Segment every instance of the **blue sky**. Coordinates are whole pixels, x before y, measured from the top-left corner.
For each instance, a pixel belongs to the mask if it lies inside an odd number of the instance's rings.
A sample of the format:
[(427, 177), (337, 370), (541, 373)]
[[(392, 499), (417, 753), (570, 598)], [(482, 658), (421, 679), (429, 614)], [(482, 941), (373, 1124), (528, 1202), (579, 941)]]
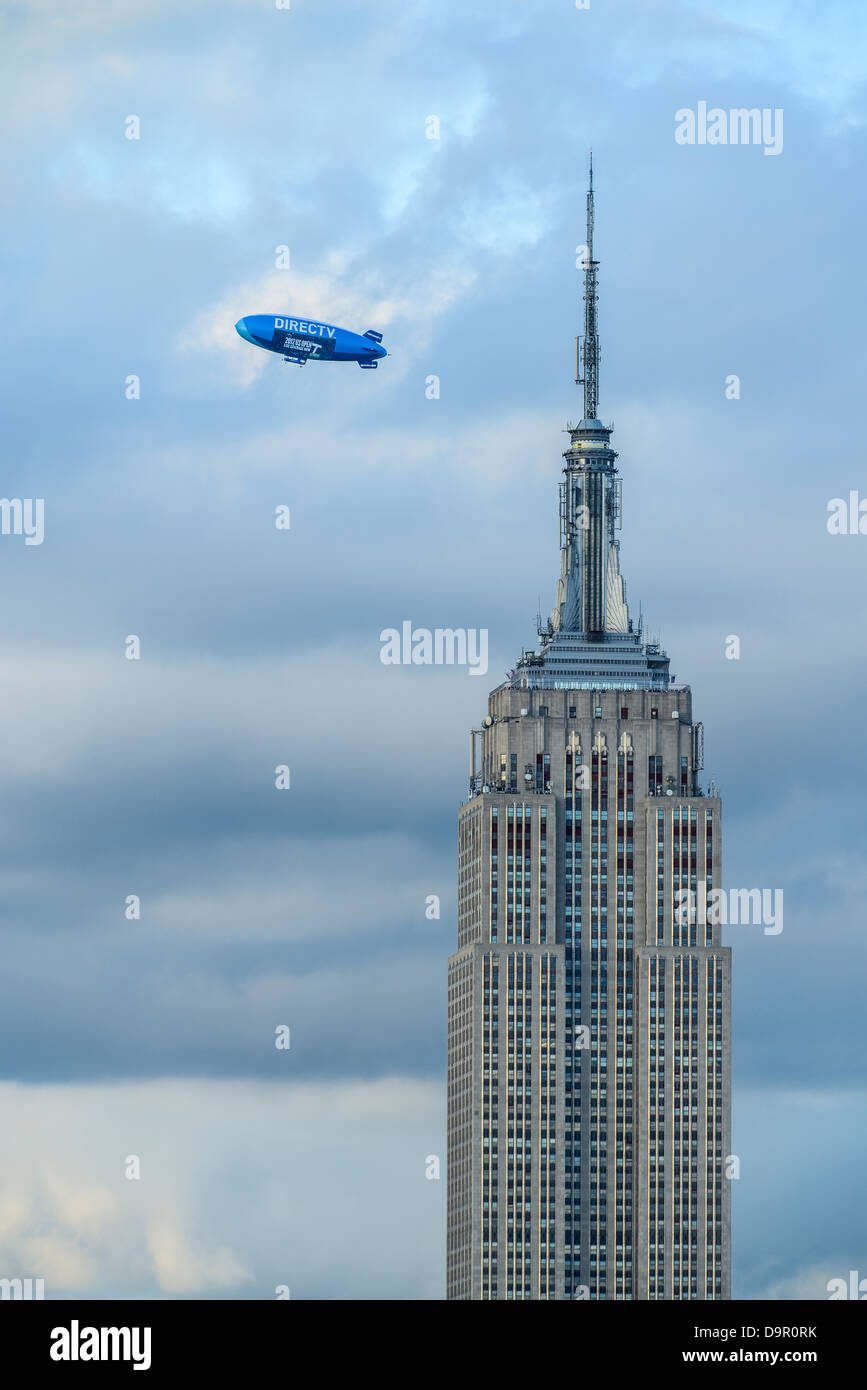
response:
[[(2, 17), (3, 495), (45, 498), (45, 543), (0, 536), (2, 703), (6, 729), (0, 809), (0, 1047), (4, 1128), (14, 1135), (0, 1160), (0, 1274), (45, 1277), (48, 1295), (269, 1297), (282, 1282), (299, 1298), (442, 1296), (444, 1183), (425, 1180), (425, 1157), (443, 1154), (445, 962), (455, 940), (455, 815), (466, 785), (466, 732), (552, 602), (558, 569), (556, 495), (565, 422), (581, 413), (571, 376), (588, 148), (595, 152), (604, 418), (614, 419), (624, 485), (622, 559), (629, 595), (662, 638), (706, 728), (706, 767), (724, 793), (727, 885), (784, 888), (784, 933), (735, 928), (735, 1295), (824, 1298), (826, 1279), (867, 1267), (867, 1224), (860, 1201), (867, 1135), (864, 1062), (864, 537), (827, 534), (827, 501), (867, 487), (862, 451), (867, 18), (857, 4), (591, 2), (359, 3), (51, 3), (8, 3)], [(290, 310), (383, 335), (391, 354), (379, 370), (292, 368), (242, 342), (232, 327), (241, 314)], [(381, 665), (378, 633), (402, 623), (489, 629), (491, 673)], [(698, 104), (783, 109), (784, 150), (677, 145), (674, 112)], [(291, 765), (292, 791), (274, 791), (276, 764)], [(272, 1046), (279, 1023), (293, 1029), (288, 1053)], [(124, 919), (127, 895), (142, 897), (141, 921)], [(142, 660), (125, 660), (126, 635), (141, 637)], [(274, 529), (277, 505), (291, 506), (291, 531)], [(441, 920), (424, 919), (429, 893), (441, 895)], [(141, 1156), (141, 1180), (124, 1179), (128, 1154)], [(124, 398), (127, 375), (140, 376), (141, 399)], [(742, 639), (738, 662), (723, 656), (730, 633)], [(128, 115), (140, 118), (140, 140), (123, 137)]]

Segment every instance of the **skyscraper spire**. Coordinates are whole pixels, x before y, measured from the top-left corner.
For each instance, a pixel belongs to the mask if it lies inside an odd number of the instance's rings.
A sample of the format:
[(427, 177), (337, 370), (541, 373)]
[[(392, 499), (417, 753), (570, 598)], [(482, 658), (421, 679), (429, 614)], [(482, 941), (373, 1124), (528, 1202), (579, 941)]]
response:
[(585, 284), (585, 332), (578, 340), (583, 373), (575, 377), (584, 387), (584, 413), (580, 423), (567, 425), (571, 443), (564, 453), (564, 478), (560, 488), (560, 530), (561, 568), (554, 608), (546, 625), (539, 625), (540, 652), (523, 654), (516, 676), (530, 688), (597, 688), (602, 681), (605, 688), (667, 689), (670, 681), (668, 656), (655, 643), (645, 640), (641, 627), (636, 633), (629, 612), (620, 565), (621, 482), (616, 465), (618, 455), (611, 444), (612, 424), (605, 425), (598, 417), (597, 263), (593, 253), (595, 209), (591, 152), (587, 201), (586, 246), (583, 261)]
[(593, 255), (593, 239), (595, 214), (593, 180), (592, 149), (590, 155), (589, 185), (586, 200), (586, 254), (584, 262), (584, 301), (585, 307), (583, 345), (583, 375), (578, 375), (577, 382), (584, 385), (584, 420), (592, 420), (598, 417), (598, 384), (599, 350), (597, 314), (597, 270), (598, 264)]

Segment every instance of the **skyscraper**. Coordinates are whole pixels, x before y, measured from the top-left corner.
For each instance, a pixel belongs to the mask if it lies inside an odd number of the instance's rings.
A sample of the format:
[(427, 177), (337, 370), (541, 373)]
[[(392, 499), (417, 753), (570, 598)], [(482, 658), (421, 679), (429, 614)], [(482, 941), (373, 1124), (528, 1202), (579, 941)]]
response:
[(693, 717), (690, 686), (673, 684), (668, 657), (630, 616), (618, 555), (622, 491), (609, 427), (598, 418), (597, 264), (593, 257), (594, 203), (592, 165), (587, 202), (584, 334), (576, 345), (576, 378), (584, 389), (584, 418), (570, 432), (560, 492), (561, 571), (552, 617), (540, 628), (538, 649), (523, 653), (509, 679), (492, 692), (483, 726), (471, 734), (469, 795), (459, 815), (458, 947), (448, 966), (448, 1299), (724, 1299), (730, 1297), (730, 953), (706, 909), (708, 893), (721, 885), (720, 801), (701, 787), (703, 728)]

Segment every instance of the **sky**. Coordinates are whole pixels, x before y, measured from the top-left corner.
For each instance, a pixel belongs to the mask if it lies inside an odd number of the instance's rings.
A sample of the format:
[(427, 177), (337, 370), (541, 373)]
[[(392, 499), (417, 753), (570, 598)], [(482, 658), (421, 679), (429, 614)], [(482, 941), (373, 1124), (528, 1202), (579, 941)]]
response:
[[(44, 1277), (47, 1297), (212, 1298), (441, 1299), (444, 1289), (446, 959), (455, 946), (456, 814), (467, 787), (467, 734), (554, 600), (562, 430), (582, 413), (572, 378), (588, 152), (593, 147), (600, 270), (601, 416), (613, 421), (623, 480), (622, 564), (630, 603), (663, 642), (705, 728), (705, 768), (723, 792), (726, 886), (784, 889), (784, 931), (731, 927), (734, 962), (734, 1297), (825, 1299), (827, 1280), (867, 1269), (865, 1054), (864, 536), (828, 533), (828, 502), (867, 490), (863, 438), (867, 13), (854, 1), (594, 0), (582, 11), (568, 0), (290, 0), (148, 0), (8, 0), (0, 18), (3, 496), (44, 500), (44, 541), (0, 534), (0, 702), (5, 728), (0, 797), (0, 1276)], [(390, 355), (374, 373), (336, 364), (293, 368), (243, 342), (232, 327), (243, 314), (288, 312), (382, 334)], [(382, 665), (379, 632), (403, 623), (489, 631), (490, 671)], [(782, 111), (783, 148), (677, 143), (676, 113), (699, 106)]]

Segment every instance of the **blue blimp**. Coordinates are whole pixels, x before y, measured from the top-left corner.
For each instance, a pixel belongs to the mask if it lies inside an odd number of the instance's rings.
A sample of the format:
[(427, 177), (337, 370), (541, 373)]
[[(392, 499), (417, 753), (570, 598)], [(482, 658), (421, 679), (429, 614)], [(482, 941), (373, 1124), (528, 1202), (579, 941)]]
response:
[(253, 345), (279, 354), (284, 361), (303, 366), (308, 361), (355, 361), (361, 368), (376, 369), (378, 360), (388, 355), (382, 344), (382, 335), (372, 329), (359, 335), (340, 327), (309, 319), (268, 315), (250, 315), (242, 318), (234, 325), (240, 336)]

